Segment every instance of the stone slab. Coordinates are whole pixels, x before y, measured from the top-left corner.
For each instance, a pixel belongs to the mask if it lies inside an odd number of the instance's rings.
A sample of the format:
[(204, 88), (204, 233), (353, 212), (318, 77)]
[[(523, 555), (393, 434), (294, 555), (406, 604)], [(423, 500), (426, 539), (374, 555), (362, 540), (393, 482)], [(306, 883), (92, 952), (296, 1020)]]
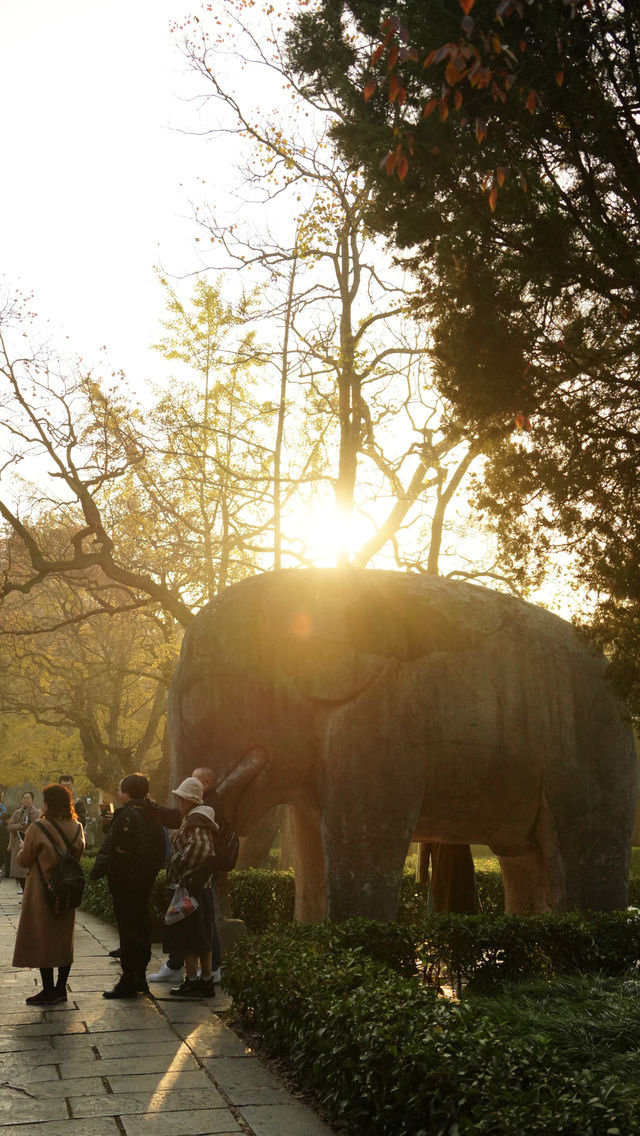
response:
[(26, 1081), (30, 1084), (34, 1084), (47, 1081), (53, 1081), (59, 1084), (59, 1078), (56, 1064), (35, 1064), (28, 1062), (13, 1062), (7, 1065), (0, 1059), (0, 1085), (6, 1082), (22, 1084)]
[(159, 1114), (128, 1115), (121, 1118), (127, 1136), (238, 1136), (242, 1131), (240, 1126), (226, 1109), (212, 1109), (175, 1112), (163, 1112)]
[(116, 1121), (112, 1117), (87, 1120), (75, 1120), (67, 1118), (63, 1121), (54, 1120), (32, 1123), (26, 1120), (23, 1124), (15, 1123), (0, 1126), (1, 1136), (118, 1136), (120, 1131)]
[(257, 1061), (248, 1062), (242, 1059), (232, 1058), (206, 1058), (203, 1063), (213, 1078), (216, 1084), (232, 1102), (236, 1106), (249, 1105), (278, 1105), (287, 1103), (290, 1098), (286, 1090), (278, 1079), (266, 1068)]
[(248, 1106), (241, 1109), (241, 1115), (253, 1131), (254, 1136), (331, 1136), (331, 1129), (306, 1106), (294, 1102), (286, 1105), (272, 1107), (268, 1106)]
[(13, 1054), (18, 1052), (37, 1051), (47, 1048), (51, 1049), (51, 1044), (49, 1040), (40, 1036), (25, 1036), (23, 1035), (19, 1037), (15, 1036), (0, 1036), (0, 1054)]
[(142, 1046), (133, 1042), (128, 1037), (120, 1038), (116, 1035), (110, 1034), (94, 1035), (98, 1052), (103, 1059), (121, 1058), (126, 1059), (135, 1059), (142, 1056), (164, 1055), (168, 1062), (176, 1060), (185, 1060), (187, 1055), (192, 1055), (189, 1047), (180, 1039), (168, 1031), (167, 1035), (161, 1035), (152, 1041), (146, 1041)]
[(108, 1076), (109, 1084), (114, 1094), (143, 1092), (147, 1093), (168, 1092), (177, 1089), (204, 1089), (210, 1087), (211, 1083), (206, 1074), (205, 1069), (197, 1068), (190, 1070), (168, 1070), (154, 1073)]
[(218, 1056), (238, 1057), (253, 1056), (252, 1050), (235, 1034), (218, 1019), (213, 1018), (206, 1023), (192, 1028), (186, 1023), (174, 1023), (174, 1031), (184, 1039), (199, 1057)]
[(5, 1087), (0, 1095), (0, 1129), (4, 1121), (15, 1123), (51, 1120), (63, 1120), (69, 1117), (65, 1100), (62, 1096), (52, 1099), (35, 1099), (31, 1094), (15, 1093)]
[(102, 1077), (132, 1076), (146, 1074), (163, 1074), (192, 1071), (198, 1072), (199, 1068), (193, 1056), (186, 1046), (183, 1051), (175, 1057), (166, 1052), (153, 1055), (146, 1054), (142, 1056), (135, 1056), (98, 1058), (94, 1056), (93, 1060), (66, 1060), (60, 1063), (60, 1075), (64, 1079), (91, 1077), (98, 1075)]
[[(36, 1100), (63, 1099), (78, 1091), (78, 1082), (74, 1080), (66, 1082), (57, 1078), (53, 1080), (35, 1081), (23, 1077), (22, 1079), (12, 1078), (10, 1082), (11, 1087), (20, 1088), (29, 1094)], [(101, 1078), (95, 1077), (82, 1080), (82, 1092), (90, 1093), (99, 1096), (107, 1094), (108, 1090)], [(3, 1092), (7, 1090), (3, 1086)]]
[(43, 1037), (56, 1035), (86, 1033), (83, 1021), (75, 1021), (68, 1016), (57, 1015), (50, 1021), (44, 1020), (36, 1023), (19, 1025), (12, 1027), (2, 1027), (2, 1034), (0, 1038), (0, 1045), (6, 1040), (14, 1039), (18, 1041), (28, 1038)]
[(225, 1102), (222, 1097), (212, 1085), (208, 1084), (198, 1089), (177, 1089), (169, 1092), (139, 1093), (121, 1093), (98, 1098), (90, 1096), (70, 1096), (69, 1101), (73, 1117), (80, 1117), (118, 1115), (123, 1116), (136, 1113), (160, 1113), (166, 1110), (177, 1111), (201, 1110), (204, 1106), (209, 1109), (226, 1108)]

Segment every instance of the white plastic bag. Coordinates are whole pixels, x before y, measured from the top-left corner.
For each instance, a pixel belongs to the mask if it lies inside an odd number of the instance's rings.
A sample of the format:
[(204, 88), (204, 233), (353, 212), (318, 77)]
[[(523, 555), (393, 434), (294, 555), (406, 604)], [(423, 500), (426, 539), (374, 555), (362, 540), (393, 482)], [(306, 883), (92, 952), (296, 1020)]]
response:
[(197, 901), (189, 893), (183, 885), (177, 885), (174, 891), (171, 903), (164, 916), (164, 923), (170, 924), (184, 919), (194, 912), (199, 906)]

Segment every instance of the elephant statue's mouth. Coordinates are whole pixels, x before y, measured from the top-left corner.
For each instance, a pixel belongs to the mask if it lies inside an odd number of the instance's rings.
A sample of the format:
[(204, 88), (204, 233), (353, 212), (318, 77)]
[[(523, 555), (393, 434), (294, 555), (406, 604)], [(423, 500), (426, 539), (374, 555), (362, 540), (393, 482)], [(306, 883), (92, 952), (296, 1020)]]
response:
[[(259, 746), (255, 746), (245, 753), (225, 775), (217, 786), (217, 791), (223, 802), (226, 814), (233, 820), (239, 833), (244, 836), (243, 818), (247, 810), (242, 808), (242, 800), (247, 790), (268, 764), (269, 756), (267, 750)], [(251, 804), (247, 802), (247, 808), (251, 808)]]

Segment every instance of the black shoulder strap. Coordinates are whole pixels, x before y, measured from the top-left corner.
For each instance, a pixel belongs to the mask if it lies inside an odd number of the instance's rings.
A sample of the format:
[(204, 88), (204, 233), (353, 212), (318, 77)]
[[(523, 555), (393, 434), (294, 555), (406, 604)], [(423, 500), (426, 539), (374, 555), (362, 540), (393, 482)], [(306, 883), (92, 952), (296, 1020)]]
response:
[(79, 834), (82, 830), (82, 826), (79, 822), (75, 833), (73, 839), (69, 841), (63, 831), (58, 825), (55, 820), (51, 817), (50, 822), (64, 841), (69, 851), (75, 842)]
[(65, 852), (61, 852), (56, 843), (53, 837), (49, 831), (40, 821), (36, 821), (35, 823), (38, 828), (45, 834), (53, 846), (59, 857), (63, 856)]
[[(79, 823), (75, 834), (73, 840), (69, 841), (64, 833), (52, 818), (48, 823), (51, 823), (62, 838), (67, 847), (67, 850), (70, 850), (78, 835), (78, 832), (82, 829)], [(64, 855), (64, 851), (61, 852), (49, 830), (39, 821), (35, 821), (37, 826), (49, 839), (60, 858)]]

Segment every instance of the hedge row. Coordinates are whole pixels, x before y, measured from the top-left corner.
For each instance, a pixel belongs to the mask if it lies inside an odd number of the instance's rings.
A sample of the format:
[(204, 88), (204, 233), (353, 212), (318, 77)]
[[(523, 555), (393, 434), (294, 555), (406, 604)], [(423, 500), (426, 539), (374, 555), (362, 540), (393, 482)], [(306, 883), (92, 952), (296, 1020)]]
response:
[[(231, 909), (234, 917), (244, 920), (250, 933), (262, 933), (271, 928), (288, 925), (293, 922), (295, 887), (293, 871), (250, 869), (230, 873), (228, 878)], [(428, 890), (426, 885), (417, 884), (411, 872), (406, 872), (402, 882), (398, 918), (401, 924), (416, 924), (426, 916)], [(481, 870), (476, 873), (481, 913), (485, 915), (498, 915), (504, 913), (504, 894), (500, 872), (496, 870)], [(89, 882), (82, 907), (110, 921), (114, 921), (111, 899), (104, 880)], [(160, 872), (152, 890), (151, 905), (154, 942), (162, 938), (163, 915), (169, 900), (164, 872)], [(630, 902), (640, 908), (640, 876), (633, 875), (630, 882)], [(93, 861), (88, 856), (82, 863), (88, 880)]]
[[(640, 983), (635, 978), (613, 990), (603, 979), (591, 980), (587, 1016), (581, 1022), (578, 1047), (561, 1039), (550, 1021), (544, 1021), (544, 1007), (551, 1001), (545, 984), (537, 1012), (529, 1014), (525, 1027), (500, 998), (454, 1002), (437, 998), (435, 990), (399, 972), (407, 969), (406, 945), (418, 944), (425, 931), (355, 921), (341, 926), (297, 926), (242, 940), (225, 963), (225, 984), (234, 998), (234, 1008), (263, 1033), (267, 1049), (287, 1062), (299, 1082), (312, 1090), (333, 1116), (347, 1121), (350, 1132), (381, 1136), (450, 1136), (467, 1134), (494, 1136), (602, 1136), (640, 1131), (640, 1101), (637, 1039), (640, 1028)], [(577, 935), (574, 921), (557, 920), (557, 937)], [(620, 929), (622, 916), (613, 920), (611, 937)], [(585, 919), (595, 937), (605, 925), (597, 926)], [(611, 1029), (610, 1006), (615, 1001), (615, 1029)], [(564, 1014), (571, 1016), (573, 1002), (569, 996)], [(385, 964), (380, 955), (394, 962), (395, 970)], [(592, 1056), (602, 1052), (604, 1065)]]

